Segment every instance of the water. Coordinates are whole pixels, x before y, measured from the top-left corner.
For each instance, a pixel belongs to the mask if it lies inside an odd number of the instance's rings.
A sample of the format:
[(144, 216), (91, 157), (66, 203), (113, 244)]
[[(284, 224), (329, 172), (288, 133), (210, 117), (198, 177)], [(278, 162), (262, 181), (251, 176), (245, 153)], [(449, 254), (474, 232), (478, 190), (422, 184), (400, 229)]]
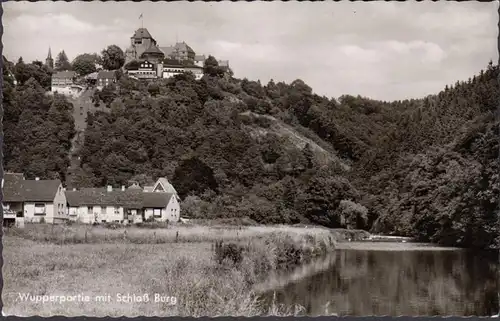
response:
[(265, 304), (269, 304), (275, 292), (275, 303), (289, 307), (298, 304), (305, 308), (305, 314), (312, 316), (330, 314), (362, 316), (375, 315), (425, 315), (490, 316), (498, 313), (498, 254), (490, 252), (477, 252), (455, 249), (444, 249), (422, 245), (399, 243), (348, 243), (327, 257), (282, 275), (276, 275), (265, 283), (268, 288), (259, 288), (264, 292)]

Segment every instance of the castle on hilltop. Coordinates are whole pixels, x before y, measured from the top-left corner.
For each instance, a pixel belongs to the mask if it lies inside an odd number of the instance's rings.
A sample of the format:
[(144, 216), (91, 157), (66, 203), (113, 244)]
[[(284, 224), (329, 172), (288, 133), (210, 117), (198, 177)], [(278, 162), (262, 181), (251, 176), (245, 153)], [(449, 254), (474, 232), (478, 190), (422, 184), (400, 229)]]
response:
[[(191, 72), (194, 74), (196, 79), (200, 79), (203, 75), (203, 66), (206, 58), (205, 55), (197, 55), (189, 45), (184, 42), (178, 42), (172, 46), (160, 47), (157, 42), (146, 28), (141, 27), (137, 29), (131, 38), (130, 46), (125, 51), (125, 68), (128, 74), (139, 79), (168, 78), (180, 73)], [(229, 68), (229, 61), (219, 61), (219, 65), (224, 68)]]

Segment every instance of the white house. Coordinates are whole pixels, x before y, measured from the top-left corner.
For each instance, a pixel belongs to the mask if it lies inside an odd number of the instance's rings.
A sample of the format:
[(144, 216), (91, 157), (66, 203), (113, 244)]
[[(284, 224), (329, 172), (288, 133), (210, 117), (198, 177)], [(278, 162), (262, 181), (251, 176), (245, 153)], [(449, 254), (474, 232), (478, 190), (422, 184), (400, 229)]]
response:
[(66, 191), (66, 195), (68, 206), (68, 215), (70, 220), (77, 221), (84, 223), (101, 223), (112, 222), (121, 223), (128, 218), (130, 212), (134, 211), (137, 213), (142, 207), (141, 190), (127, 190), (123, 187), (120, 189), (113, 189), (110, 185), (106, 188), (85, 188), (78, 190)]
[(151, 220), (156, 221), (164, 221), (177, 222), (180, 218), (180, 212), (179, 199), (175, 190), (166, 178), (160, 178), (150, 191), (142, 190), (136, 183), (127, 189), (123, 186), (117, 190), (110, 186), (106, 188), (86, 188), (78, 190), (66, 191), (66, 195), (68, 206), (68, 215), (71, 220), (92, 224), (93, 223), (105, 223), (109, 222), (122, 223), (138, 223)]
[(145, 220), (166, 221), (175, 222), (179, 221), (180, 217), (180, 208), (179, 203), (175, 194), (171, 193), (159, 192), (143, 192), (143, 197), (144, 199), (143, 204), (144, 218)]
[(60, 180), (41, 180), (37, 178), (34, 180), (26, 180), (23, 174), (17, 173), (7, 173), (4, 175), (3, 188), (4, 198), (2, 203), (7, 215), (3, 217), (11, 220), (17, 217), (23, 217), (25, 222), (33, 222), (60, 223), (67, 219), (66, 200), (64, 189)]
[(146, 60), (144, 61), (138, 62), (138, 64), (137, 69), (127, 70), (127, 74), (134, 77), (138, 79), (155, 79), (158, 77), (157, 73), (158, 73), (156, 69), (155, 64)]
[(77, 75), (74, 71), (62, 71), (55, 73), (52, 75), (51, 82), (51, 91), (54, 92), (61, 92), (62, 89), (75, 85), (74, 80)]

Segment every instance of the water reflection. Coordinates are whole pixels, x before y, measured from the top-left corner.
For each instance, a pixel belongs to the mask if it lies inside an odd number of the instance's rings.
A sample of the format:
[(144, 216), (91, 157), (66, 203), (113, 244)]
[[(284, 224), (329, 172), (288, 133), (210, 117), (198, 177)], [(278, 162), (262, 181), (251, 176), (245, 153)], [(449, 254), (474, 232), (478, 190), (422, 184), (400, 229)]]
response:
[[(496, 253), (480, 253), (461, 250), (443, 251), (418, 250), (408, 251), (379, 251), (359, 250), (338, 250), (330, 256), (321, 260), (316, 271), (310, 266), (309, 275), (297, 280), (297, 273), (286, 286), (281, 275), (281, 281), (275, 283), (277, 303), (289, 306), (297, 304), (305, 307), (307, 315), (316, 316), (331, 313), (362, 316), (371, 315), (457, 315), (461, 316), (476, 315), (490, 315), (498, 313), (498, 285), (497, 281), (498, 257)], [(273, 291), (269, 291), (265, 296), (268, 304)], [(325, 269), (325, 259), (330, 265)]]

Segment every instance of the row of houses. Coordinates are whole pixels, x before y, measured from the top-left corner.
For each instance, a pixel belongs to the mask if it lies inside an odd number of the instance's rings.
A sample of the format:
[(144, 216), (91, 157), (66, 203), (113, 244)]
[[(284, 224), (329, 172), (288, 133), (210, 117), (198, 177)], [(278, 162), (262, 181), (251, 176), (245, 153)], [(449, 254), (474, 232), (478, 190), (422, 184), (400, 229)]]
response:
[(122, 186), (116, 189), (111, 186), (104, 188), (87, 188), (66, 190), (60, 180), (27, 180), (22, 173), (5, 173), (2, 182), (3, 193), (4, 225), (14, 224), (18, 220), (31, 223), (62, 223), (69, 220), (88, 224), (101, 223), (120, 223), (131, 224), (149, 221), (175, 222), (180, 220), (180, 200), (172, 184), (165, 178), (159, 178), (153, 186), (140, 187), (136, 182), (128, 187)]

